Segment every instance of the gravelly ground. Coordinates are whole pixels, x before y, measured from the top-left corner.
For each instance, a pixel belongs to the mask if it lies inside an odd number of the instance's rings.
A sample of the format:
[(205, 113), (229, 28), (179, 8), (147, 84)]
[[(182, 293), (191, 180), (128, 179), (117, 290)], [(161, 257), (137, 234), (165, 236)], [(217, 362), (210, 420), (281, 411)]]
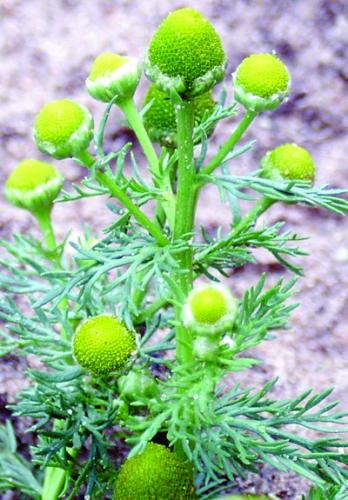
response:
[[(258, 158), (269, 148), (285, 141), (296, 141), (307, 147), (313, 154), (318, 170), (317, 183), (341, 187), (348, 186), (348, 143), (347, 139), (348, 123), (348, 3), (344, 0), (273, 1), (269, 0), (252, 1), (242, 0), (201, 1), (195, 0), (188, 5), (198, 8), (212, 21), (221, 35), (229, 58), (229, 73), (247, 53), (276, 50), (289, 67), (294, 82), (290, 100), (274, 113), (261, 115), (247, 136), (258, 141), (253, 151), (234, 164), (235, 171), (247, 171), (256, 166)], [(0, 4), (0, 53), (2, 70), (0, 80), (0, 184), (22, 157), (39, 157), (31, 137), (31, 128), (35, 114), (47, 100), (69, 96), (88, 106), (98, 119), (103, 107), (84, 92), (84, 81), (94, 55), (106, 50), (142, 57), (154, 29), (169, 10), (185, 5), (180, 1), (98, 0), (93, 2), (68, 0), (3, 0)], [(348, 220), (318, 210), (277, 205), (267, 214), (267, 223), (285, 219), (286, 226), (310, 237), (303, 245), (312, 254), (302, 260), (307, 276), (298, 283), (298, 299), (303, 303), (292, 315), (291, 329), (280, 334), (278, 339), (261, 346), (256, 354), (264, 360), (263, 367), (248, 374), (248, 383), (260, 384), (270, 377), (279, 376), (276, 394), (280, 397), (292, 396), (310, 386), (318, 390), (328, 386), (336, 386), (335, 397), (342, 399), (342, 407), (348, 407), (348, 348), (347, 333), (348, 311)], [(67, 203), (54, 209), (58, 234), (62, 237), (68, 227), (78, 232), (82, 222), (88, 222), (98, 232), (110, 219), (110, 214), (104, 210), (102, 200), (87, 200), (77, 204), (73, 211)], [(296, 499), (305, 488), (303, 481), (266, 470), (261, 479), (250, 478), (242, 487), (277, 493), (280, 498)], [(285, 274), (270, 256), (260, 253), (259, 263), (231, 276), (231, 286), (237, 295), (256, 281), (261, 271), (268, 271), (270, 283)], [(0, 372), (1, 401), (12, 399), (23, 382), (23, 361), (10, 357), (4, 360)], [(207, 189), (199, 209), (199, 221), (210, 228), (228, 224), (228, 209), (218, 202), (214, 189)], [(0, 204), (0, 236), (7, 237), (15, 230), (28, 231), (34, 228), (30, 216), (8, 206), (1, 197)], [(67, 161), (61, 166), (69, 182), (81, 178), (82, 169)], [(108, 134), (108, 142), (114, 146), (124, 139), (124, 133), (116, 119)], [(234, 118), (216, 130), (212, 152), (232, 128)], [(140, 103), (145, 85), (144, 81), (137, 97)]]

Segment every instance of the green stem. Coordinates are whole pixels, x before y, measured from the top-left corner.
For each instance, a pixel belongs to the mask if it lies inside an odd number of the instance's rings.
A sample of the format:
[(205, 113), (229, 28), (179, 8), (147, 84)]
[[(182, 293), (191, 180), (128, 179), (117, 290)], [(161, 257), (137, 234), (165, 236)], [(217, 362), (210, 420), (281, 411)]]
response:
[(265, 197), (258, 201), (250, 211), (232, 230), (226, 237), (217, 243), (210, 247), (200, 254), (200, 258), (202, 258), (228, 246), (233, 245), (235, 240), (244, 230), (249, 228), (257, 219), (263, 213), (274, 203), (274, 200)]
[(171, 208), (173, 204), (173, 194), (165, 177), (161, 182), (160, 164), (156, 152), (144, 126), (143, 121), (136, 107), (133, 98), (118, 102), (118, 105), (125, 115), (139, 142), (148, 161), (153, 178), (153, 182), (156, 187), (161, 187), (165, 189), (166, 196), (166, 200), (157, 202), (155, 218), (157, 224), (160, 228), (164, 223), (166, 218), (171, 222)]
[[(192, 101), (182, 101), (177, 107), (178, 137), (178, 181), (176, 201), (176, 206), (174, 230), (174, 240), (180, 239), (192, 232), (194, 223), (195, 203), (196, 198), (194, 189), (195, 171), (193, 152), (193, 111), (194, 109)], [(192, 345), (192, 340), (186, 328), (182, 326), (182, 307), (179, 303), (175, 308), (176, 318), (178, 325), (176, 328), (176, 356), (178, 364), (183, 364), (192, 362), (193, 358)], [(192, 288), (193, 278), (192, 251), (189, 247), (178, 255), (179, 272), (176, 273), (175, 279), (183, 295), (186, 296)]]
[(42, 493), (41, 498), (43, 500), (55, 500), (59, 498), (64, 487), (66, 479), (66, 470), (55, 467), (47, 467), (45, 471), (45, 475)]
[(264, 213), (264, 212), (276, 201), (266, 197), (264, 197), (258, 201), (245, 217), (233, 228), (231, 237), (234, 238), (240, 235), (243, 231), (249, 227), (256, 221), (258, 217)]
[[(55, 467), (47, 467), (45, 470), (44, 482), (41, 496), (42, 500), (55, 500), (59, 498), (66, 480), (66, 470)], [(50, 260), (61, 266), (60, 258), (56, 252), (57, 243), (52, 224), (51, 217), (51, 206), (50, 208), (39, 211), (34, 214), (41, 230), (48, 250), (51, 253)], [(68, 306), (68, 302), (65, 298), (60, 305), (61, 309), (66, 309)], [(65, 331), (62, 327), (61, 332), (62, 339), (66, 340), (67, 336)]]
[(118, 105), (125, 115), (138, 140), (149, 163), (150, 167), (152, 173), (155, 178), (154, 180), (156, 186), (156, 180), (159, 176), (159, 163), (157, 155), (155, 150), (145, 128), (141, 117), (135, 105), (134, 100), (132, 98), (124, 100), (118, 103)]
[(168, 304), (169, 304), (167, 299), (165, 298), (159, 298), (144, 310), (136, 319), (135, 324), (140, 324), (144, 322), (148, 319), (150, 318), (157, 312)]
[(102, 172), (98, 172), (96, 175), (96, 179), (103, 185), (108, 188), (111, 194), (120, 201), (121, 204), (132, 214), (139, 224), (145, 228), (156, 240), (160, 247), (166, 246), (169, 242), (168, 240), (161, 231), (159, 227), (153, 222), (140, 210), (138, 206), (133, 203), (132, 201), (122, 189), (118, 187), (108, 175)]
[(34, 215), (37, 220), (40, 228), (42, 232), (47, 248), (49, 252), (53, 252), (56, 250), (57, 244), (55, 236), (52, 225), (51, 216), (51, 207), (35, 212)]
[(77, 159), (84, 165), (89, 168), (91, 168), (96, 161), (96, 159), (86, 150), (84, 151), (80, 152), (76, 158)]
[[(118, 199), (123, 206), (130, 212), (139, 223), (142, 226), (154, 237), (160, 246), (166, 246), (169, 242), (167, 238), (163, 234), (160, 228), (145, 215), (139, 208), (115, 182), (104, 172), (98, 171), (96, 174), (96, 180), (102, 185), (107, 188), (112, 196)], [(94, 164), (95, 160), (91, 154), (86, 151), (77, 156), (78, 159), (87, 166), (90, 167)]]
[(235, 130), (230, 137), (220, 149), (214, 158), (210, 161), (206, 167), (202, 169), (201, 173), (208, 175), (212, 173), (217, 167), (219, 167), (229, 152), (231, 152), (245, 131), (249, 126), (255, 117), (257, 113), (250, 111), (248, 111), (240, 122)]

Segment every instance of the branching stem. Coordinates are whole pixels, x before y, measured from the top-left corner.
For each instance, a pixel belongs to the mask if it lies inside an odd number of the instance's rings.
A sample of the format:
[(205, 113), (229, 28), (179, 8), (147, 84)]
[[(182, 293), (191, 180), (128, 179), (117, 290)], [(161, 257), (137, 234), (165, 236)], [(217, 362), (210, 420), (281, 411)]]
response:
[[(127, 195), (106, 173), (99, 171), (96, 174), (96, 180), (105, 187), (107, 187), (111, 195), (119, 200), (122, 205), (132, 214), (139, 224), (147, 230), (156, 240), (160, 246), (165, 246), (170, 243), (159, 227), (146, 216), (146, 215)], [(78, 155), (77, 158), (88, 167), (91, 167), (95, 162), (95, 158), (86, 151)]]
[(219, 167), (229, 152), (231, 152), (243, 134), (249, 126), (256, 116), (256, 112), (248, 111), (240, 122), (237, 127), (226, 142), (222, 146), (214, 158), (210, 161), (206, 167), (202, 169), (201, 173), (208, 175), (212, 173), (215, 169)]
[(149, 163), (151, 171), (154, 177), (154, 182), (159, 176), (159, 163), (157, 155), (155, 150), (150, 140), (146, 130), (143, 124), (142, 119), (136, 107), (133, 98), (118, 102), (118, 105), (125, 115), (140, 144), (145, 155)]
[(247, 229), (276, 201), (266, 197), (264, 197), (259, 200), (244, 218), (233, 228), (231, 236), (232, 239), (240, 235), (243, 231)]

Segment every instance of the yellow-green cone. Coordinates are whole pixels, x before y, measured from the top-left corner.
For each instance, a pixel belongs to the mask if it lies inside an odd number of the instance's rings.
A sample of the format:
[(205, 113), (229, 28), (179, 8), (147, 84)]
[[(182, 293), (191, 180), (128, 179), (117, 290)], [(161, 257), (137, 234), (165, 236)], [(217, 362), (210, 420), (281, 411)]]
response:
[(38, 149), (44, 153), (58, 159), (62, 159), (76, 156), (87, 149), (93, 136), (93, 119), (89, 111), (83, 106), (69, 99), (63, 99), (50, 102), (43, 107), (36, 118), (34, 128), (34, 136)]
[(203, 15), (193, 8), (183, 8), (171, 12), (162, 22), (154, 34), (145, 59), (144, 68), (146, 76), (165, 92), (170, 93), (171, 88), (185, 97), (191, 97), (205, 93), (222, 80), (225, 72), (226, 58), (220, 39), (213, 26)]
[(190, 466), (181, 462), (177, 455), (164, 446), (159, 444), (149, 443), (144, 452), (129, 459), (123, 464), (117, 477), (114, 494), (114, 500), (193, 500), (197, 498), (194, 491), (193, 480), (193, 473)]
[(306, 149), (295, 144), (284, 144), (268, 152), (261, 160), (261, 176), (274, 180), (300, 180), (313, 182), (315, 177), (315, 164), (310, 154)]

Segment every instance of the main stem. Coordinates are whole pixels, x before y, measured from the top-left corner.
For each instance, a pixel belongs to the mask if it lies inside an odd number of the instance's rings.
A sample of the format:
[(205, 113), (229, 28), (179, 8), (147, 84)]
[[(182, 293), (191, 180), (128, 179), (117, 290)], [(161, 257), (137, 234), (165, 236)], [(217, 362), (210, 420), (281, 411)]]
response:
[[(193, 232), (196, 195), (194, 187), (195, 170), (193, 154), (193, 101), (182, 101), (177, 107), (178, 147), (178, 179), (174, 231), (174, 240), (180, 239)], [(183, 364), (191, 362), (193, 358), (192, 347), (192, 340), (187, 330), (182, 324), (182, 315), (181, 296), (175, 310), (177, 323), (176, 332), (176, 356), (178, 364)], [(192, 248), (187, 248), (178, 255), (178, 260), (179, 270), (175, 275), (175, 279), (183, 296), (186, 296), (192, 288), (193, 279)]]
[(64, 487), (66, 479), (67, 474), (66, 470), (56, 467), (50, 467), (50, 466), (45, 469), (45, 476), (43, 488), (41, 496), (41, 500), (57, 500), (60, 496)]

